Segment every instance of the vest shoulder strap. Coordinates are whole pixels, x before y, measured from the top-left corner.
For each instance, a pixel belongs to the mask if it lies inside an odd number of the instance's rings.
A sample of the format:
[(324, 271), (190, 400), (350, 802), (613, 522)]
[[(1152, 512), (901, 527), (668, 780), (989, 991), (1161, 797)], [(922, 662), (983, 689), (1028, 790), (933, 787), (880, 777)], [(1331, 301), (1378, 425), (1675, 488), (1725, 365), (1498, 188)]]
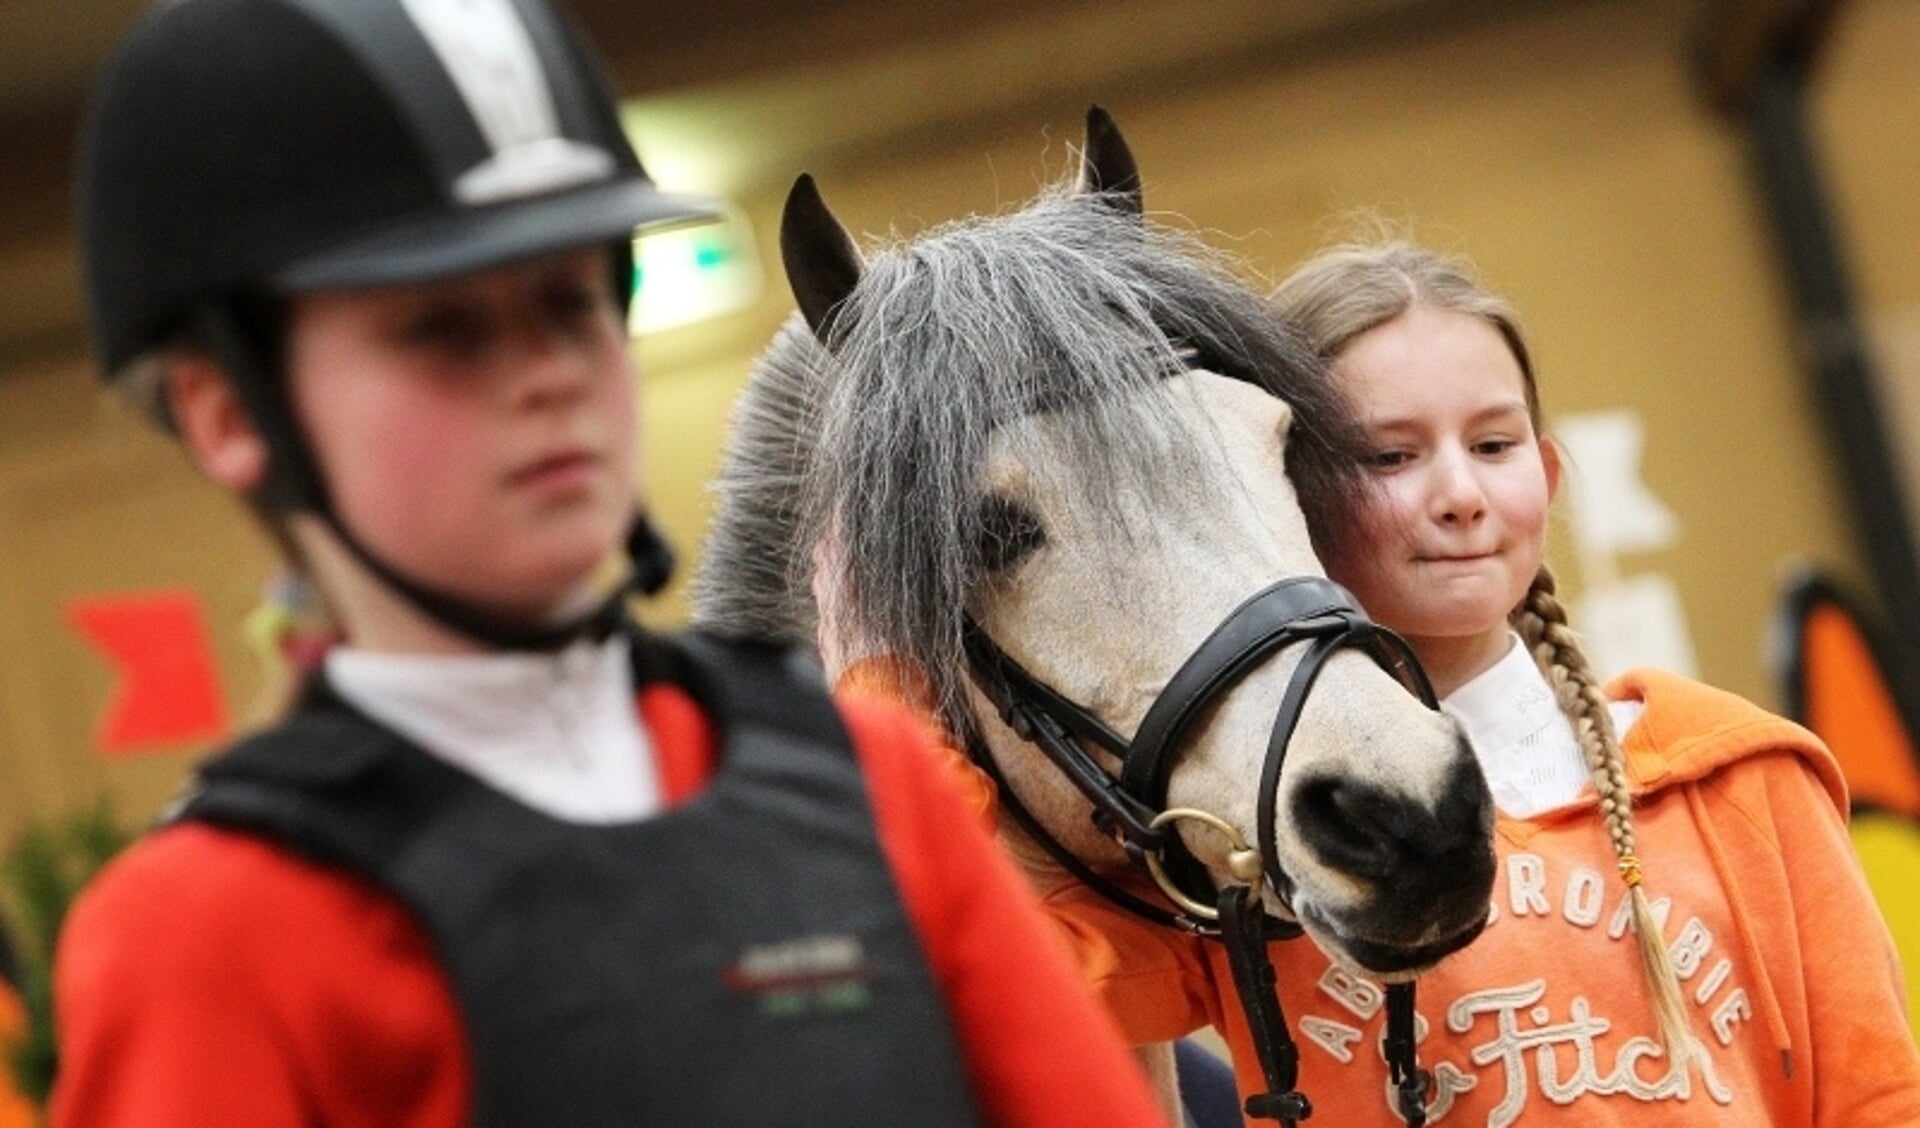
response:
[[(237, 743), (200, 766), (190, 793), (162, 818), (162, 824), (192, 820), (263, 832), (315, 860), (378, 873), (447, 799), (475, 782), (353, 708), (317, 679), (294, 711), (278, 726)], [(719, 747), (734, 746), (733, 737), (755, 729), (775, 733), (843, 759), (851, 759), (852, 742), (828, 694), (820, 666), (798, 649), (698, 632), (658, 635), (635, 631), (633, 663), (637, 683), (665, 681), (684, 687), (713, 725)]]
[(688, 631), (669, 636), (638, 636), (635, 662), (636, 676), (646, 681), (649, 675), (678, 683), (689, 692), (718, 729), (722, 740), (733, 725), (771, 729), (821, 745), (851, 749), (850, 739), (829, 694), (822, 669), (813, 658), (797, 648), (699, 631)]
[[(411, 754), (406, 740), (335, 699), (312, 697), (278, 726), (245, 740), (199, 766), (190, 791), (161, 822), (198, 821), (264, 833), (319, 861), (366, 870), (397, 854), (416, 829), (423, 813), (462, 785), (464, 777), (432, 756)], [(356, 813), (351, 819), (339, 816), (348, 809)]]

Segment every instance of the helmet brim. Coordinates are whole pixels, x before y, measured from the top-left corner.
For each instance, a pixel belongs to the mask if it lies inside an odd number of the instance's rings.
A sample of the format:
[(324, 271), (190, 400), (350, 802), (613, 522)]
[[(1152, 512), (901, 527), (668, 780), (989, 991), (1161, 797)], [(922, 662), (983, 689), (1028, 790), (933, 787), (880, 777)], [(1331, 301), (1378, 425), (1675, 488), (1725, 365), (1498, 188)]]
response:
[(272, 286), (282, 294), (417, 283), (458, 276), (574, 248), (619, 241), (650, 230), (712, 222), (722, 217), (718, 203), (700, 197), (662, 192), (643, 179), (625, 178), (564, 193), (461, 210), (443, 210), (401, 221), (299, 258), (273, 275)]

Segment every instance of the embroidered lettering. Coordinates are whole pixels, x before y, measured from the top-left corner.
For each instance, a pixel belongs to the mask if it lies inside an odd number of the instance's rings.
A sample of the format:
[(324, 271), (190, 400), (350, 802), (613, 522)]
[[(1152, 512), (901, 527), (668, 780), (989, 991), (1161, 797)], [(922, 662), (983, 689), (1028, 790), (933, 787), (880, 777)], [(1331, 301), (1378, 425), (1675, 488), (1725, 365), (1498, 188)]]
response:
[[(1455, 1103), (1455, 1096), (1477, 1087), (1478, 1081), (1477, 1077), (1460, 1069), (1449, 1061), (1439, 1061), (1432, 1066), (1433, 1080), (1433, 1095), (1427, 1106), (1430, 1122), (1437, 1122), (1446, 1116)], [(1397, 1109), (1397, 1095), (1389, 1079), (1383, 1090), (1387, 1109)]]
[(1507, 866), (1509, 902), (1511, 910), (1516, 917), (1532, 914), (1545, 915), (1550, 911), (1544, 892), (1545, 878), (1545, 861), (1537, 855), (1516, 853), (1508, 858)]
[[(1437, 1026), (1451, 1031), (1447, 1045), (1435, 1052), (1423, 1022), (1416, 1032), (1433, 1078), (1428, 1107), (1429, 1124), (1460, 1115), (1462, 1095), (1498, 1083), (1505, 1087), (1474, 1102), (1475, 1123), (1507, 1128), (1537, 1113), (1536, 1097), (1553, 1106), (1571, 1106), (1586, 1097), (1669, 1103), (1702, 1100), (1731, 1106), (1734, 1092), (1720, 1080), (1705, 1049), (1677, 1069), (1656, 1033), (1653, 1016), (1623, 993), (1619, 1015), (1596, 1014), (1591, 997), (1571, 994), (1564, 985), (1549, 996), (1550, 976), (1466, 993), (1435, 1017)], [(1620, 957), (1632, 965), (1631, 935), (1636, 929), (1631, 899), (1605, 867), (1554, 864), (1543, 855), (1521, 852), (1505, 856), (1504, 890), (1497, 888), (1489, 906), (1489, 924), (1507, 914), (1519, 924), (1532, 917), (1546, 926), (1540, 942), (1571, 939), (1571, 933), (1554, 933), (1560, 922), (1589, 931), (1590, 942), (1629, 940)], [(1753, 1013), (1748, 993), (1735, 985), (1735, 960), (1722, 954), (1710, 918), (1685, 914), (1667, 946), (1691, 1000), (1709, 1020), (1718, 1046), (1729, 1046)], [(1384, 993), (1377, 983), (1330, 967), (1318, 980), (1318, 990), (1341, 1006), (1338, 1016), (1309, 1016), (1298, 1023), (1302, 1035), (1339, 1063), (1354, 1064), (1362, 1041), (1374, 1041), (1378, 1053), (1383, 1040)], [(1666, 938), (1676, 908), (1671, 898), (1654, 898), (1649, 909), (1659, 936)], [(1397, 1096), (1380, 1071), (1383, 1108), (1392, 1111)]]
[(1505, 1128), (1517, 1119), (1528, 1093), (1524, 1057), (1527, 1044), (1519, 1033), (1516, 1018), (1519, 1009), (1535, 1004), (1544, 994), (1545, 980), (1535, 980), (1516, 987), (1479, 992), (1462, 997), (1448, 1010), (1448, 1026), (1462, 1035), (1471, 1029), (1479, 1013), (1495, 1014), (1496, 1036), (1493, 1041), (1471, 1048), (1470, 1058), (1477, 1065), (1502, 1064), (1506, 1082), (1505, 1094), (1489, 1115), (1489, 1128)]
[(1732, 992), (1711, 1014), (1710, 1023), (1714, 1033), (1721, 1045), (1731, 1045), (1734, 1023), (1748, 1021), (1753, 1016), (1745, 988), (1740, 988)]
[(1351, 1047), (1365, 1035), (1362, 1030), (1336, 1021), (1315, 1016), (1305, 1016), (1300, 1023), (1301, 1034), (1309, 1041), (1319, 1046), (1338, 1061), (1350, 1064), (1355, 1058)]
[(1362, 1021), (1368, 1020), (1380, 1011), (1384, 1001), (1384, 991), (1377, 984), (1331, 965), (1318, 981), (1318, 988)]
[(1718, 989), (1730, 973), (1732, 968), (1731, 961), (1723, 956), (1714, 966), (1700, 986), (1694, 992), (1694, 1000), (1697, 1004), (1704, 1005)]
[[(1499, 1065), (1507, 1086), (1501, 1100), (1489, 1113), (1487, 1124), (1501, 1128), (1516, 1123), (1530, 1096), (1527, 1062), (1530, 1053), (1543, 1096), (1557, 1104), (1568, 1105), (1583, 1094), (1626, 1094), (1645, 1101), (1689, 1099), (1692, 1080), (1687, 1070), (1670, 1067), (1664, 1075), (1650, 1079), (1640, 1072), (1641, 1059), (1665, 1057), (1664, 1049), (1652, 1039), (1638, 1036), (1627, 1041), (1616, 1054), (1611, 1069), (1602, 1073), (1594, 1042), (1612, 1027), (1608, 1020), (1594, 1016), (1586, 998), (1573, 999), (1568, 1022), (1552, 1023), (1547, 1008), (1537, 1005), (1545, 994), (1546, 980), (1538, 979), (1509, 988), (1488, 990), (1461, 997), (1447, 1012), (1448, 1027), (1460, 1034), (1469, 1032), (1482, 1014), (1494, 1017), (1493, 1037), (1469, 1049), (1470, 1060), (1477, 1066)], [(1698, 1058), (1704, 1086), (1713, 1101), (1730, 1104), (1732, 1094), (1717, 1079), (1708, 1060)], [(1559, 1051), (1571, 1051), (1575, 1068), (1564, 1080), (1560, 1078)], [(1523, 1013), (1532, 1025), (1522, 1027)]]
[(1599, 921), (1604, 909), (1605, 885), (1603, 875), (1587, 867), (1576, 867), (1568, 879), (1562, 916), (1569, 922), (1582, 927), (1590, 927)]
[(1669, 944), (1669, 952), (1678, 978), (1683, 981), (1690, 980), (1697, 972), (1712, 948), (1713, 940), (1711, 934), (1698, 917), (1690, 917), (1678, 936)]
[[(1537, 1064), (1542, 1094), (1555, 1103), (1566, 1105), (1585, 1092), (1606, 1093), (1624, 1092), (1644, 1101), (1687, 1097), (1689, 1088), (1687, 1073), (1671, 1071), (1653, 1082), (1643, 1078), (1636, 1067), (1641, 1058), (1665, 1056), (1662, 1047), (1650, 1038), (1638, 1037), (1629, 1040), (1617, 1054), (1614, 1071), (1604, 1078), (1599, 1074), (1592, 1038), (1582, 1037), (1575, 1042), (1575, 1071), (1565, 1082), (1558, 1081), (1556, 1056), (1548, 1050), (1540, 1053)], [(1601, 1033), (1610, 1025), (1603, 1020), (1591, 1020), (1588, 1000), (1577, 998), (1572, 1002), (1573, 1028)]]
[(1610, 939), (1618, 940), (1623, 937), (1632, 925), (1632, 907), (1630, 898), (1623, 898), (1619, 903), (1608, 925), (1607, 934)]

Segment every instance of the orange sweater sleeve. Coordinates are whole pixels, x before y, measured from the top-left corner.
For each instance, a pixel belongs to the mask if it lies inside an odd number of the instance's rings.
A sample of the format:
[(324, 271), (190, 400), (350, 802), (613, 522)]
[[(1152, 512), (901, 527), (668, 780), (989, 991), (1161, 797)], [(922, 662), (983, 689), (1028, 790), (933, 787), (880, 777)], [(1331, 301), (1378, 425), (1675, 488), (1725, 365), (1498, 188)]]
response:
[(1156, 1099), (1110, 1016), (1083, 990), (1074, 966), (1020, 874), (991, 838), (917, 719), (874, 700), (846, 699), (841, 703), (867, 778), (881, 841), (935, 975), (942, 986), (977, 1096), (990, 1123), (1021, 1126), (1156, 1125), (1166, 1123)]

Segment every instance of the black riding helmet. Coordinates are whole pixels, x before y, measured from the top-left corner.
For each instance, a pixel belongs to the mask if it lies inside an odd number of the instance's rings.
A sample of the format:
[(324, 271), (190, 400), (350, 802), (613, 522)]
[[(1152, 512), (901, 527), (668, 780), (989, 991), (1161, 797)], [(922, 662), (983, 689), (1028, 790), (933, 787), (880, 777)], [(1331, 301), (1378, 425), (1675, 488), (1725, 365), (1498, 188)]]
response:
[[(224, 364), (273, 452), (269, 481), (255, 501), (267, 510), (316, 512), (370, 569), (441, 623), (496, 646), (548, 649), (580, 635), (597, 616), (560, 627), (517, 624), (404, 576), (372, 554), (339, 517), (288, 405), (282, 362), (282, 298), (308, 291), (431, 281), (578, 246), (609, 246), (619, 293), (631, 300), (631, 241), (636, 229), (712, 219), (706, 202), (657, 191), (625, 137), (611, 90), (581, 37), (541, 0), (178, 0), (157, 4), (119, 46), (97, 85), (81, 145), (78, 191), (90, 334), (109, 381), (142, 353), (182, 332), (193, 332)], [(639, 586), (652, 590), (665, 582), (666, 549), (638, 514), (632, 543)]]

